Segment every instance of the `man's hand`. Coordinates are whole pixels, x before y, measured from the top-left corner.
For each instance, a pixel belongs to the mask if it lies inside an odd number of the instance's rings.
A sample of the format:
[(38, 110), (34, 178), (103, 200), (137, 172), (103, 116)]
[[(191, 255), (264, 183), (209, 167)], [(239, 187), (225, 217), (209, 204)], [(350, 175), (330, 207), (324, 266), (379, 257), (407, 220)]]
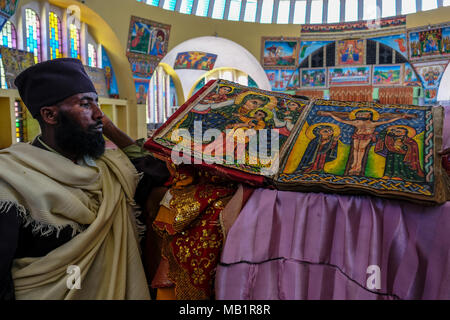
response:
[(135, 141), (124, 132), (117, 127), (105, 114), (102, 119), (103, 127), (103, 134), (112, 142), (118, 147), (122, 149), (126, 147), (135, 143)]

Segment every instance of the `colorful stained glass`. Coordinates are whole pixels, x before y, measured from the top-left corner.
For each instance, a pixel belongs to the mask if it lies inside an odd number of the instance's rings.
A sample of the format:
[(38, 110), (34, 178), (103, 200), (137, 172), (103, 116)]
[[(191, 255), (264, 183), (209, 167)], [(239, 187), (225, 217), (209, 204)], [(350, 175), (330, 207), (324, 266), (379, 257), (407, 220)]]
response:
[(13, 24), (9, 21), (7, 21), (3, 27), (0, 34), (1, 40), (1, 45), (11, 48), (16, 49), (17, 47), (17, 36), (15, 28)]
[(90, 42), (88, 45), (88, 65), (91, 67), (97, 67), (97, 53), (94, 46)]
[(75, 58), (81, 59), (80, 51), (80, 32), (78, 28), (73, 24), (71, 24), (69, 28), (70, 32), (70, 57)]
[(34, 10), (27, 8), (25, 11), (26, 36), (26, 50), (34, 54), (35, 58), (35, 63), (41, 62), (41, 46), (40, 21), (39, 17)]
[(15, 125), (16, 127), (16, 142), (24, 142), (27, 140), (26, 129), (26, 112), (22, 107), (19, 101), (15, 101), (14, 103), (15, 107), (15, 111), (16, 121)]
[(49, 15), (49, 37), (50, 55), (50, 59), (61, 58), (63, 57), (62, 46), (62, 37), (61, 22), (59, 18), (54, 12), (50, 12)]

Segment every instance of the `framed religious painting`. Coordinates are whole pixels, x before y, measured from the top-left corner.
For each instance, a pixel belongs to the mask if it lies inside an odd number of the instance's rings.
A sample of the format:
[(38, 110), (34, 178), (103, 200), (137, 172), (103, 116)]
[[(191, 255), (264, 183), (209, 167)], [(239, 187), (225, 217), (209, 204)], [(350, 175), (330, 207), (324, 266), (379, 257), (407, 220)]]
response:
[(441, 148), (442, 138), (443, 107), (396, 105), (383, 105), (371, 103), (345, 102), (322, 100), (316, 100), (309, 107), (292, 137), (292, 141), (281, 164), (280, 172), (275, 179), (277, 187), (284, 190), (326, 191), (358, 194), (368, 194), (429, 204), (444, 203), (448, 196), (448, 186), (445, 182), (440, 159), (438, 152)]
[(301, 87), (304, 88), (315, 89), (319, 89), (326, 88), (327, 86), (327, 69), (325, 68), (311, 68), (307, 69), (300, 69)]
[(178, 53), (174, 65), (174, 69), (188, 69), (209, 71), (213, 69), (218, 55), (209, 53), (196, 51), (190, 51), (188, 52), (182, 52)]
[(270, 37), (262, 37), (261, 52), (261, 63), (264, 68), (270, 68), (295, 69), (298, 63), (299, 53), (299, 38)]
[(335, 60), (336, 58), (335, 65), (338, 66), (361, 65), (366, 65), (366, 40), (360, 39), (352, 39), (348, 40), (340, 40), (336, 41), (336, 49)]
[(396, 65), (392, 64), (390, 65), (374, 65), (373, 67), (372, 82), (373, 86), (398, 86), (402, 85), (403, 73), (403, 64), (398, 64)]
[(164, 57), (168, 49), (168, 43), (170, 32), (170, 28), (171, 26), (146, 19), (132, 16), (130, 22), (127, 50), (127, 54), (138, 54), (152, 56), (160, 60)]
[(357, 67), (332, 67), (328, 68), (328, 86), (362, 86), (371, 84), (371, 66), (359, 66)]
[(431, 59), (438, 59), (450, 56), (450, 26), (446, 24), (442, 25), (438, 25), (431, 27), (421, 28), (408, 31), (409, 49), (409, 57), (411, 61)]

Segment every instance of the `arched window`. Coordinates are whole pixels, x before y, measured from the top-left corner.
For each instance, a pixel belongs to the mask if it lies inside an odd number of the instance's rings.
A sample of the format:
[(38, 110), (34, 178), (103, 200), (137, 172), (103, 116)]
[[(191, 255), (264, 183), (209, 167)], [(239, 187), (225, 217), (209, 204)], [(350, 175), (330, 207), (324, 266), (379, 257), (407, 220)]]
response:
[(17, 36), (15, 28), (13, 24), (9, 21), (7, 21), (3, 27), (1, 31), (1, 45), (11, 48), (16, 49), (17, 47)]
[(62, 46), (62, 37), (61, 22), (59, 18), (54, 12), (50, 12), (49, 15), (49, 37), (50, 55), (50, 59), (61, 58), (63, 57)]
[(41, 38), (40, 29), (41, 31), (40, 21), (39, 17), (33, 9), (27, 8), (25, 11), (25, 18), (26, 32), (25, 30), (26, 38), (26, 50), (34, 54), (35, 62), (37, 63), (41, 61)]
[[(0, 34), (1, 34), (1, 45), (10, 48), (16, 49), (17, 47), (17, 36), (15, 28), (13, 24), (9, 21), (7, 21), (3, 27)], [(0, 54), (0, 80), (1, 88), (3, 89), (7, 89), (7, 87), (4, 67), (3, 62), (3, 61)]]
[(159, 65), (155, 70), (150, 82), (150, 91), (148, 96), (149, 100), (148, 109), (148, 116), (147, 123), (164, 123), (175, 111), (178, 107), (178, 104), (176, 96), (176, 90), (171, 76)]
[(70, 43), (69, 41), (70, 49), (70, 57), (74, 58), (81, 59), (81, 54), (80, 45), (81, 41), (80, 40), (80, 32), (78, 28), (77, 28), (75, 24), (71, 24), (69, 27), (70, 35)]
[(91, 67), (97, 67), (97, 53), (95, 48), (93, 44), (89, 43), (88, 46), (88, 65)]

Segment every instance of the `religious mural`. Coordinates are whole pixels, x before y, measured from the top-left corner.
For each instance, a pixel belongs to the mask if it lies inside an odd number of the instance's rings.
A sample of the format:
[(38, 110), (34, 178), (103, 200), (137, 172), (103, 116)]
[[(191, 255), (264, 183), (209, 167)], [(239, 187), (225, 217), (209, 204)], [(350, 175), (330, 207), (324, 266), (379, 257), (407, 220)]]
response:
[(106, 70), (102, 68), (98, 68), (86, 66), (84, 66), (86, 72), (93, 83), (99, 97), (109, 97), (108, 90), (106, 75)]
[[(353, 22), (338, 23), (316, 24), (303, 24), (301, 27), (301, 33), (331, 32), (340, 32), (347, 31), (366, 30), (374, 28), (374, 23), (371, 21), (357, 21)], [(393, 17), (383, 18), (379, 20), (376, 20), (376, 24), (375, 27), (383, 28), (395, 26), (406, 25), (406, 16), (399, 16)]]
[(327, 85), (327, 81), (326, 76), (327, 72), (326, 68), (311, 68), (309, 69), (301, 69), (301, 85), (302, 87), (313, 88), (325, 88)]
[(432, 197), (436, 194), (434, 168), (434, 126), (441, 128), (442, 107), (434, 110), (430, 107), (426, 107), (361, 103), (350, 103), (322, 100), (316, 100), (308, 110), (302, 123), (298, 129), (295, 142), (289, 152), (289, 156), (283, 164), (282, 171), (278, 178), (279, 185), (314, 185), (320, 184), (332, 189), (357, 187), (376, 193), (392, 192), (412, 197)]
[(303, 61), (305, 59), (311, 54), (317, 50), (334, 41), (301, 41), (300, 44), (299, 55), (299, 59), (298, 63), (301, 64)]
[(213, 69), (217, 58), (216, 54), (194, 51), (188, 52), (182, 52), (178, 53), (174, 65), (174, 69), (187, 69), (202, 70), (209, 71)]
[(168, 49), (168, 44), (170, 32), (170, 25), (163, 24), (142, 18), (131, 16), (127, 50), (127, 55), (133, 74), (138, 104), (145, 104), (146, 102), (149, 85), (150, 80), (158, 64), (166, 54)]
[(299, 41), (298, 38), (270, 38), (262, 37), (262, 44), (261, 63), (264, 68), (273, 68), (277, 67), (286, 69), (289, 68), (295, 68), (297, 64), (298, 60)]
[(411, 60), (417, 60), (425, 58), (439, 57), (444, 56), (450, 56), (450, 27), (445, 27), (443, 28), (437, 28), (411, 32), (409, 34), (409, 54)]
[(395, 50), (406, 58), (407, 58), (407, 52), (408, 54), (407, 46), (407, 42), (406, 35), (407, 34), (403, 33), (402, 34), (392, 35), (379, 37), (371, 38), (369, 39), (371, 40), (379, 42)]
[(365, 40), (360, 39), (358, 40), (342, 40), (336, 41), (336, 66), (349, 65), (365, 65), (365, 50), (366, 52), (365, 44)]
[(420, 80), (418, 79), (416, 74), (414, 70), (410, 64), (409, 63), (405, 63), (404, 66), (404, 75), (403, 84), (406, 86), (422, 86), (422, 84)]
[(390, 86), (401, 85), (402, 83), (403, 68), (402, 65), (373, 65), (373, 71), (372, 82), (374, 86)]
[(109, 57), (104, 47), (102, 51), (101, 49), (102, 57), (102, 65), (105, 70), (106, 83), (108, 94), (110, 98), (119, 98), (119, 91), (118, 89), (116, 76)]
[(287, 88), (289, 83), (295, 72), (295, 70), (289, 69), (277, 69), (269, 70), (271, 69), (265, 70), (265, 71), (272, 89), (272, 91), (285, 91)]
[(2, 46), (0, 49), (0, 53), (4, 68), (5, 72), (5, 76), (6, 84), (8, 89), (16, 89), (14, 82), (15, 79), (22, 71), (35, 64), (34, 56), (33, 53), (28, 52), (20, 50), (8, 48)]
[(424, 93), (425, 103), (430, 104), (436, 104), (437, 100), (438, 91), (441, 79), (446, 68), (448, 64), (448, 60), (441, 60), (439, 61), (434, 61), (419, 63), (414, 63), (414, 66), (421, 81), (424, 89)]
[(132, 53), (147, 55), (160, 59), (164, 57), (167, 52), (169, 35), (170, 31), (170, 26), (149, 20), (132, 16), (131, 18), (127, 52)]
[(371, 84), (371, 66), (361, 66), (359, 67), (344, 67), (328, 68), (328, 86), (336, 86), (359, 85), (366, 85)]
[(19, 1), (17, 0), (0, 0), (0, 30), (12, 15), (13, 16), (16, 10), (17, 5)]
[(150, 83), (150, 79), (140, 78), (135, 77), (134, 80), (135, 85), (136, 93), (137, 104), (146, 104), (149, 88)]

